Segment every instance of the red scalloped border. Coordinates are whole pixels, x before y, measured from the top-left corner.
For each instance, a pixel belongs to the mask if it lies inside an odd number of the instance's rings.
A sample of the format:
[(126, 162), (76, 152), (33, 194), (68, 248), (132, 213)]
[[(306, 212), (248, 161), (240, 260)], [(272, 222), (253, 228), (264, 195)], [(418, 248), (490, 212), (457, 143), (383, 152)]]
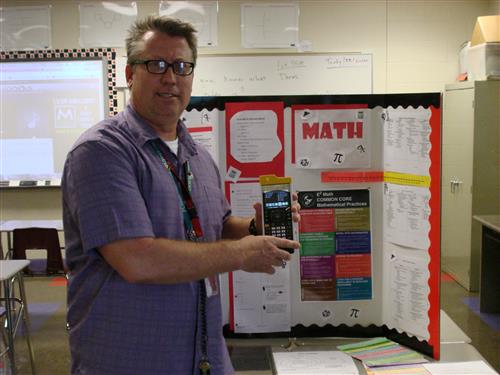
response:
[(433, 349), (433, 357), (438, 360), (440, 356), (440, 269), (441, 225), (441, 108), (437, 108), (430, 106), (431, 112), (430, 124), (431, 128), (430, 141), (431, 145), (430, 156), (431, 163), (429, 172), (431, 179), (430, 189), (431, 195), (429, 203), (431, 212), (429, 217), (430, 227), (429, 238), (430, 242), (429, 255), (430, 256), (429, 269), (430, 277), (428, 282), (430, 291), (428, 299), (430, 304), (428, 313), (429, 319), (429, 323), (428, 328), (430, 336), (428, 342)]

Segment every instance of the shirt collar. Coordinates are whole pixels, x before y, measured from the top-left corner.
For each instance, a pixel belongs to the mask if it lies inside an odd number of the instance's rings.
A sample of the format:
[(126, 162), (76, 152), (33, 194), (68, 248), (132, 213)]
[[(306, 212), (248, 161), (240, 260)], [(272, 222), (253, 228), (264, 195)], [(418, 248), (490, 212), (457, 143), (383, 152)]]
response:
[[(159, 139), (159, 138), (155, 131), (148, 123), (148, 122), (139, 115), (129, 103), (124, 110), (124, 114), (129, 128), (138, 146), (142, 148), (148, 141)], [(182, 146), (191, 155), (197, 155), (196, 144), (186, 127), (183, 121), (179, 120), (177, 124), (177, 136), (179, 140), (179, 150)]]

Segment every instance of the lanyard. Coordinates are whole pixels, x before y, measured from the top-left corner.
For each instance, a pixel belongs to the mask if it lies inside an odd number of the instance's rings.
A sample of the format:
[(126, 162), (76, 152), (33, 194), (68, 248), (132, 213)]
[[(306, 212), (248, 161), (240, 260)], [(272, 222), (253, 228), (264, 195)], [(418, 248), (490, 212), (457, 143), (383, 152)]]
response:
[[(158, 140), (152, 143), (153, 148), (165, 169), (170, 173), (176, 185), (179, 197), (180, 206), (183, 213), (185, 231), (188, 240), (196, 242), (202, 239), (203, 234), (199, 218), (193, 201), (190, 193), (192, 188), (192, 176), (188, 162), (184, 163), (186, 183), (181, 179), (177, 173), (175, 168), (162, 151), (159, 144), (162, 140)], [(208, 339), (207, 328), (206, 305), (207, 295), (205, 281), (204, 279), (198, 281), (199, 287), (199, 307), (201, 332), (200, 336), (201, 340), (200, 344), (201, 356), (198, 366), (201, 375), (209, 375), (211, 367), (208, 356)]]
[[(186, 184), (178, 175), (174, 166), (168, 159), (157, 143), (153, 142), (152, 145), (163, 166), (171, 175), (176, 185), (180, 200), (180, 205), (184, 218), (184, 222), (187, 238), (192, 241), (202, 240), (203, 234), (199, 218), (193, 201), (190, 192), (192, 188), (192, 176), (188, 162), (184, 163), (185, 169)], [(159, 139), (158, 142), (162, 142)]]

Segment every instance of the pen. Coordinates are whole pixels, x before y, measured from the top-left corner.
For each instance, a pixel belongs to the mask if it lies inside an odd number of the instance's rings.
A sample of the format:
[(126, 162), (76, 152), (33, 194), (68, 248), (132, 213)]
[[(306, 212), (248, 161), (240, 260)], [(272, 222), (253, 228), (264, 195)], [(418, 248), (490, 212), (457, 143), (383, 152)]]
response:
[(189, 161), (186, 161), (184, 164), (184, 172), (186, 181), (186, 185), (189, 192), (191, 193), (192, 189), (192, 185), (193, 175), (191, 171)]

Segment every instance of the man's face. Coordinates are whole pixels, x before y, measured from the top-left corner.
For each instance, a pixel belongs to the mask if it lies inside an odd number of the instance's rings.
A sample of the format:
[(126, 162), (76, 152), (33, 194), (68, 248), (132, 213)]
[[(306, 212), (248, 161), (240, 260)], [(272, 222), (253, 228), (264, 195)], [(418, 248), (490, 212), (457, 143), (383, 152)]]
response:
[[(186, 76), (175, 75), (170, 66), (164, 74), (153, 74), (148, 72), (144, 64), (140, 64), (133, 67), (127, 65), (126, 72), (127, 81), (131, 87), (131, 96), (134, 109), (143, 117), (150, 122), (152, 126), (159, 130), (174, 130), (178, 120), (189, 102), (192, 90), (193, 74)], [(162, 59), (169, 63), (177, 61), (193, 62), (192, 53), (186, 40), (181, 37), (172, 37), (156, 31), (146, 33), (144, 37), (145, 48), (139, 59), (144, 60), (157, 60)]]

